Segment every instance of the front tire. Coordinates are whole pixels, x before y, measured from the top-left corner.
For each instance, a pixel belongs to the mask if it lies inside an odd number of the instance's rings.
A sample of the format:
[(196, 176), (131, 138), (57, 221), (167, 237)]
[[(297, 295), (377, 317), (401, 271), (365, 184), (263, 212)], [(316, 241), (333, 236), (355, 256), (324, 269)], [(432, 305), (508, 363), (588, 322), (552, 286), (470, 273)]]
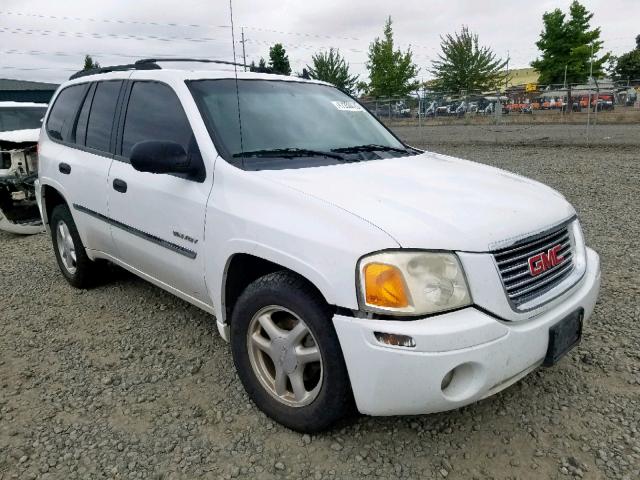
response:
[(50, 219), (50, 226), (53, 246), (57, 262), (61, 272), (70, 285), (76, 288), (83, 289), (89, 288), (95, 284), (97, 272), (96, 264), (88, 257), (79, 235), (71, 213), (67, 205), (60, 204), (54, 207)]
[(263, 276), (249, 285), (239, 298), (233, 311), (231, 323), (231, 344), (234, 362), (239, 376), (247, 392), (256, 405), (271, 418), (287, 427), (300, 432), (313, 433), (327, 429), (350, 412), (353, 406), (353, 398), (347, 371), (337, 336), (331, 321), (333, 312), (308, 282), (293, 273), (281, 271)]

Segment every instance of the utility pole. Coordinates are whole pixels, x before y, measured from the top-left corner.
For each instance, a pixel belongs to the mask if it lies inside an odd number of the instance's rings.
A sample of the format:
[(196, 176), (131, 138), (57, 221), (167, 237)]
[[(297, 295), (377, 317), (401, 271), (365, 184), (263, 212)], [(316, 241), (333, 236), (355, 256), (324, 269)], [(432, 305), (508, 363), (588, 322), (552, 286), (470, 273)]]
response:
[(242, 45), (243, 61), (243, 68), (246, 73), (246, 61), (245, 46), (244, 27), (241, 27), (241, 41)]
[(570, 90), (567, 87), (567, 69), (568, 65), (566, 63), (564, 73), (564, 78), (563, 89), (565, 90), (566, 98), (566, 105), (562, 109), (562, 114), (564, 118), (565, 113), (571, 114), (573, 109), (573, 104)]
[(506, 72), (505, 83), (505, 95), (506, 93), (508, 88), (509, 74), (509, 67), (510, 55), (508, 50), (507, 52)]
[[(591, 45), (590, 64), (589, 87), (588, 103), (587, 120), (587, 143), (589, 140), (590, 115), (591, 109), (591, 97), (592, 91), (591, 87), (593, 78), (593, 42)], [(596, 103), (597, 106), (597, 100)]]

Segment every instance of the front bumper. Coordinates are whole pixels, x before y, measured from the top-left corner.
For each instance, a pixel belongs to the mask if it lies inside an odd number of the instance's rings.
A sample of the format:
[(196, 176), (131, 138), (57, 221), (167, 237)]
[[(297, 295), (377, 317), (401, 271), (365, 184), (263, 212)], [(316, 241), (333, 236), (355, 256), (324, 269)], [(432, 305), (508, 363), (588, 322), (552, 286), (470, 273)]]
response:
[(40, 233), (44, 231), (44, 228), (40, 219), (35, 219), (31, 221), (20, 223), (13, 222), (7, 218), (0, 208), (0, 230), (15, 234), (26, 235), (30, 235)]
[[(600, 265), (597, 253), (587, 248), (587, 266), (585, 274), (576, 288), (551, 309), (528, 320), (516, 322), (501, 321), (473, 307), (416, 321), (371, 320), (335, 315), (333, 320), (344, 356), (357, 406), (361, 413), (372, 415), (399, 415), (432, 413), (457, 408), (494, 394), (514, 383), (541, 364), (547, 351), (550, 327), (578, 309), (583, 308), (585, 321), (589, 318), (595, 305), (600, 285)], [(416, 348), (394, 347), (379, 343), (373, 332), (409, 335), (415, 340)], [(454, 375), (445, 390), (441, 388), (443, 379), (452, 370)]]

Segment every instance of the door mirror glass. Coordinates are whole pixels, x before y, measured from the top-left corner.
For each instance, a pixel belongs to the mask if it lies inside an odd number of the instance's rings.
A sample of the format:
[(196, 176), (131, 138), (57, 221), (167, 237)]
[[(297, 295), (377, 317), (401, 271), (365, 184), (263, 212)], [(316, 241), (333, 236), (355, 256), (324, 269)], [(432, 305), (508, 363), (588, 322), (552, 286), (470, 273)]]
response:
[(168, 141), (142, 141), (134, 145), (131, 152), (130, 161), (132, 166), (139, 171), (159, 174), (172, 173), (184, 173), (188, 174), (192, 172), (190, 161), (183, 147), (179, 143)]

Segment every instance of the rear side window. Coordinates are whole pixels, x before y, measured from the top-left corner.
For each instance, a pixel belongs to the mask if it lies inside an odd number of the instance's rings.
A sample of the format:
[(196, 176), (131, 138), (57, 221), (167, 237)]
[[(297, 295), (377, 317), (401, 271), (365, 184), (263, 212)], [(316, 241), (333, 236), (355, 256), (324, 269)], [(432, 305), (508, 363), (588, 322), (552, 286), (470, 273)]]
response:
[(56, 100), (47, 121), (46, 129), (50, 137), (56, 140), (66, 142), (70, 141), (72, 127), (76, 117), (78, 109), (84, 97), (85, 92), (87, 88), (86, 84), (69, 86), (61, 91)]
[(155, 82), (137, 82), (133, 85), (128, 105), (123, 134), (122, 155), (129, 159), (133, 146), (138, 142), (154, 140), (167, 141), (172, 141), (182, 145), (186, 152), (193, 154), (197, 148), (192, 130), (182, 107), (176, 94), (169, 86)]
[(122, 81), (104, 81), (97, 84), (88, 121), (86, 135), (86, 147), (105, 152), (110, 152), (110, 142), (115, 112)]
[(87, 124), (92, 101), (95, 88), (95, 84), (92, 84), (91, 90), (87, 94), (79, 114), (77, 122), (75, 128), (73, 138), (76, 144), (83, 146), (85, 145)]

